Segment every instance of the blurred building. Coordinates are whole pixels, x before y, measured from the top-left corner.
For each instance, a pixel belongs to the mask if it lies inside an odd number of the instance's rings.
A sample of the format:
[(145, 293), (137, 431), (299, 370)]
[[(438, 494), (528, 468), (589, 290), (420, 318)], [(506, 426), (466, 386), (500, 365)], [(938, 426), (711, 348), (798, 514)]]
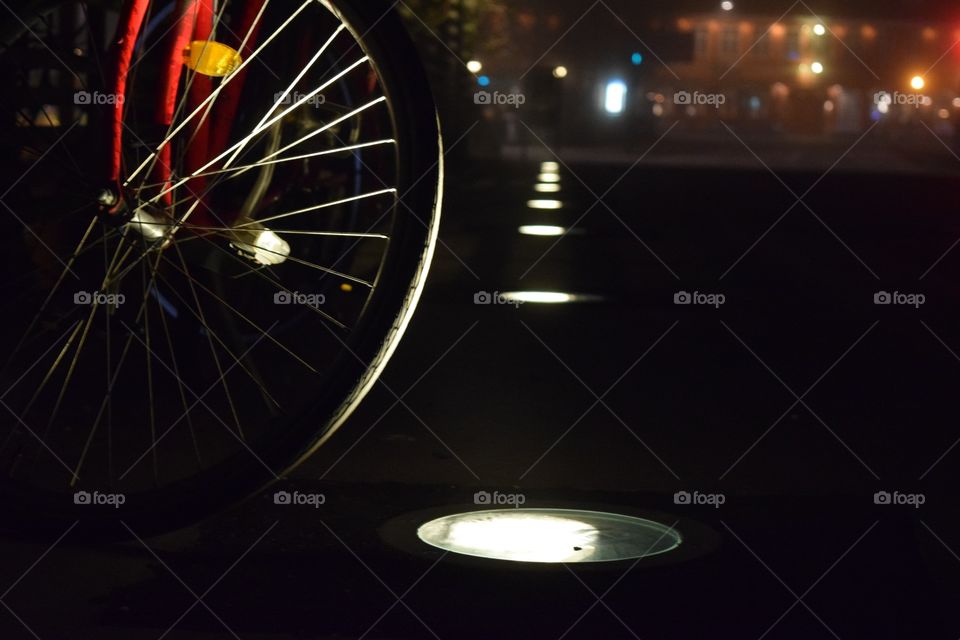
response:
[[(688, 34), (691, 49), (689, 60), (668, 63), (680, 81), (662, 67), (655, 76), (660, 86), (651, 100), (653, 110), (657, 94), (670, 94), (663, 111), (691, 119), (707, 119), (719, 113), (724, 119), (751, 120), (791, 132), (859, 132), (873, 120), (892, 119), (901, 121), (919, 118), (953, 119), (960, 80), (960, 51), (952, 47), (960, 38), (960, 31), (948, 27), (911, 22), (821, 18), (797, 15), (774, 22), (770, 17), (708, 14), (679, 17), (671, 28), (679, 35)], [(676, 105), (673, 96), (679, 92), (723, 95), (723, 104)]]

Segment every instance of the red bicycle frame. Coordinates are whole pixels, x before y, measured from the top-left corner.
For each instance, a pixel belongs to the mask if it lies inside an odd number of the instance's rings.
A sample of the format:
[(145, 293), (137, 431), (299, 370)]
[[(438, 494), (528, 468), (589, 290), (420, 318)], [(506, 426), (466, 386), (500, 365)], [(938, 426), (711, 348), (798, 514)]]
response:
[[(111, 46), (113, 63), (113, 94), (119, 97), (108, 110), (107, 119), (110, 136), (106, 181), (118, 196), (116, 205), (108, 211), (113, 214), (120, 210), (124, 110), (126, 94), (128, 76), (133, 65), (133, 54), (142, 29), (150, 0), (127, 0), (121, 10), (116, 36)], [(213, 27), (214, 0), (177, 0), (176, 22), (169, 30), (166, 44), (166, 63), (162, 70), (162, 79), (154, 108), (156, 123), (169, 128), (176, 114), (177, 96), (184, 65), (183, 53), (191, 41), (210, 39)], [(209, 105), (211, 113), (205, 115), (192, 133), (185, 151), (185, 168), (188, 173), (196, 170), (226, 147), (232, 123), (247, 73), (243, 70), (230, 78), (217, 105)], [(258, 16), (264, 0), (248, 0), (245, 4), (239, 26), (239, 33), (249, 34), (240, 54), (245, 57), (252, 51), (259, 29)], [(213, 80), (200, 72), (193, 76), (187, 95), (187, 112), (191, 112), (213, 92)], [(152, 179), (164, 185), (169, 185), (172, 172), (171, 147), (168, 143), (160, 149), (155, 160)], [(196, 198), (204, 191), (205, 181), (201, 176), (188, 187)], [(164, 195), (164, 204), (170, 206), (173, 192)], [(216, 118), (212, 113), (216, 108)]]

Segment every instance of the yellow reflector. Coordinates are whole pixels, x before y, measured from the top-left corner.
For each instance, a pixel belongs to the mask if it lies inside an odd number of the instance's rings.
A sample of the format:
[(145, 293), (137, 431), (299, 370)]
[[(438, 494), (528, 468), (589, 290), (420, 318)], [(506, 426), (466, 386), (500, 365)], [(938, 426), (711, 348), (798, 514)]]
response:
[(235, 70), (242, 62), (241, 56), (238, 51), (226, 45), (213, 41), (198, 41), (192, 41), (184, 51), (184, 64), (189, 68), (207, 76), (220, 77), (226, 76)]

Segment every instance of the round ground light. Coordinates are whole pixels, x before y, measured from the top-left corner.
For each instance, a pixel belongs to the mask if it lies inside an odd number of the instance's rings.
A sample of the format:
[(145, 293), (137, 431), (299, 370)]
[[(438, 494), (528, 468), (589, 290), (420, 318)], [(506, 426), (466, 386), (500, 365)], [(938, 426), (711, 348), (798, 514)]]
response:
[(446, 551), (467, 556), (506, 561), (545, 563), (603, 562), (644, 558), (667, 553), (678, 548), (684, 539), (674, 528), (647, 519), (611, 513), (573, 509), (511, 508), (450, 514), (426, 522), (417, 529), (417, 536), (422, 542)]

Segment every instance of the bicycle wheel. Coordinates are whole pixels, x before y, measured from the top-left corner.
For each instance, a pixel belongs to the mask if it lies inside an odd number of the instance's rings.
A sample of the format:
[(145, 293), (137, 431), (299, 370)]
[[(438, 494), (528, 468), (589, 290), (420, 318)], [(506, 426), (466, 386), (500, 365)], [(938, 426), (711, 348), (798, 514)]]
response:
[[(32, 2), (21, 8), (0, 39), (3, 74), (10, 89), (2, 97), (5, 190), (0, 224), (7, 243), (1, 280), (6, 303), (0, 352), (0, 499), (20, 527), (41, 527), (79, 519), (100, 535), (121, 520), (142, 531), (165, 531), (201, 518), (283, 476), (333, 435), (369, 390), (398, 344), (420, 296), (437, 237), (442, 187), (442, 153), (436, 116), (426, 79), (398, 17), (382, 2), (232, 0), (149, 1), (138, 7), (92, 2)], [(130, 43), (127, 69), (117, 51), (124, 41)]]

